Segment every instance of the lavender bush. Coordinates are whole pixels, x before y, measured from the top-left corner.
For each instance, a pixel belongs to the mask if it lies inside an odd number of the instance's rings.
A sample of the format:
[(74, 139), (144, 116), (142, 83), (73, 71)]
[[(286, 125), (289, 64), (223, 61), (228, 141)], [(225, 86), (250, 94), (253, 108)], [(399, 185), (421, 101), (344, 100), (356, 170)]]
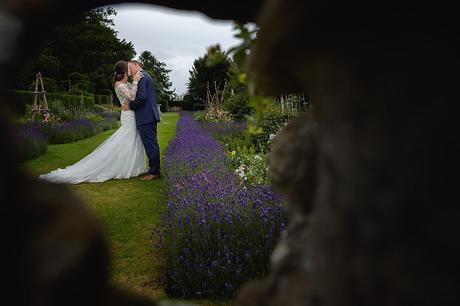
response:
[(96, 135), (104, 131), (116, 128), (118, 127), (118, 122), (114, 119), (104, 119), (96, 122), (92, 120), (83, 119), (74, 121), (59, 123), (52, 123), (30, 122), (23, 124), (19, 127), (18, 138), (18, 144), (20, 155), (20, 160), (23, 161), (32, 159), (46, 152), (48, 144), (60, 144), (73, 142), (79, 140)]
[(20, 162), (35, 158), (47, 151), (47, 143), (44, 135), (40, 131), (40, 130), (32, 126), (27, 126), (20, 129), (18, 137), (18, 144), (20, 156)]
[(247, 123), (245, 122), (223, 121), (221, 122), (204, 122), (200, 123), (203, 128), (210, 133), (215, 137), (231, 136), (236, 134), (240, 134), (246, 132), (247, 128)]
[(171, 296), (193, 298), (224, 298), (234, 296), (240, 286), (248, 280), (264, 276), (269, 270), (269, 258), (286, 223), (287, 216), (280, 197), (267, 185), (246, 186), (231, 168), (223, 146), (199, 126), (190, 113), (182, 113), (177, 126), (177, 135), (166, 150), (164, 160), (167, 185), (167, 212), (164, 218), (164, 237), (166, 292)]
[(118, 125), (117, 121), (112, 119), (95, 122), (87, 119), (81, 119), (73, 121), (58, 123), (27, 123), (23, 125), (22, 129), (33, 129), (38, 131), (44, 135), (48, 143), (53, 144), (59, 144), (68, 143), (83, 139), (97, 134), (103, 131), (116, 128)]

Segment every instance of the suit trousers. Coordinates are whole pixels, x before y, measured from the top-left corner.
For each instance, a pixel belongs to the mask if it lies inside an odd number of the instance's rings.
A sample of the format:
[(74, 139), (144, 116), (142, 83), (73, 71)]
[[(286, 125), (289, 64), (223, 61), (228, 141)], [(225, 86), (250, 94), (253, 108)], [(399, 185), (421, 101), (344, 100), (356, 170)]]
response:
[(157, 122), (150, 123), (144, 124), (138, 126), (138, 130), (140, 135), (148, 157), (149, 161), (149, 174), (156, 175), (160, 174), (160, 158), (159, 147), (157, 137)]

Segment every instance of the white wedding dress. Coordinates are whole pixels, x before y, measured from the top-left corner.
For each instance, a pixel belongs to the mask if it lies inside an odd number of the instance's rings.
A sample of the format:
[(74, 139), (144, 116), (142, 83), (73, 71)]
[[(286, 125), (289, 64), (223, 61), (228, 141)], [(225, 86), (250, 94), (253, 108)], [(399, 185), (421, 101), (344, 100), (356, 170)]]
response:
[[(63, 169), (58, 169), (47, 174), (40, 175), (39, 178), (44, 179), (50, 182), (76, 184), (84, 182), (102, 182), (113, 179), (125, 179), (138, 176), (147, 172), (147, 162), (146, 153), (136, 125), (135, 116), (134, 111), (130, 110), (121, 112), (121, 127), (111, 136), (102, 143), (91, 153), (76, 163)], [(137, 92), (137, 86), (129, 83), (121, 83), (114, 89), (117, 96), (122, 104), (127, 103), (134, 100)]]

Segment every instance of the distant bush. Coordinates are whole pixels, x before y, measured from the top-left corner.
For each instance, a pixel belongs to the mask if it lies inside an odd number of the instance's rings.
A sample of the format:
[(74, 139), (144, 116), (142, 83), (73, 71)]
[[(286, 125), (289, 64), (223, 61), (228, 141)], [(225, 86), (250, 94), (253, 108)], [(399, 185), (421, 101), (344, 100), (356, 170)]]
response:
[[(44, 77), (42, 78), (43, 82), (44, 88), (47, 93), (54, 93), (59, 91), (59, 87), (55, 79)], [(30, 84), (29, 89), (30, 91), (34, 91), (35, 89), (35, 81), (34, 81)], [(39, 83), (39, 92), (41, 89), (41, 87)]]
[(105, 104), (111, 104), (112, 102), (111, 97), (107, 95), (94, 95), (95, 103), (96, 105)]
[(77, 92), (81, 91), (82, 90), (86, 93), (94, 93), (95, 91), (95, 85), (90, 79), (87, 75), (76, 72), (75, 72), (68, 74), (68, 81), (69, 79), (72, 85), (72, 86), (71, 90)]
[(277, 133), (290, 119), (294, 118), (296, 114), (292, 113), (283, 112), (279, 109), (273, 108), (268, 111), (264, 116), (260, 124), (262, 131), (261, 133), (256, 135), (252, 135), (251, 138), (253, 144), (256, 148), (257, 152), (264, 153), (268, 152), (270, 150), (271, 142), (273, 138)]
[(168, 106), (171, 107), (182, 107), (183, 101), (181, 100), (171, 100), (173, 101), (169, 101)]
[(249, 105), (249, 103), (248, 98), (241, 94), (235, 94), (231, 96), (224, 102), (223, 107), (223, 109), (227, 111), (231, 116), (233, 120), (240, 121), (246, 118), (245, 117), (245, 116), (251, 114), (252, 110), (252, 109)]
[(174, 107), (169, 107), (168, 110), (168, 112), (178, 112), (182, 111), (182, 108), (177, 106), (172, 106)]
[(90, 78), (86, 75), (81, 73), (75, 72), (71, 72), (67, 77), (70, 81), (74, 83), (74, 82), (83, 81), (90, 81)]
[(169, 106), (168, 101), (161, 101), (160, 105), (161, 103), (160, 108), (161, 112), (168, 112)]

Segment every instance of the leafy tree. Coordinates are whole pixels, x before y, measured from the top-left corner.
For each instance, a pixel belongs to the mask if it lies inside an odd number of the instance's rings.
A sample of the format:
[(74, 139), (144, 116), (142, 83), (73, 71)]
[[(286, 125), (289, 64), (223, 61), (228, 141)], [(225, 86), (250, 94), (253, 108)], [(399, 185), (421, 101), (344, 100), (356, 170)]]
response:
[[(50, 93), (54, 93), (59, 91), (59, 87), (57, 83), (54, 79), (45, 77), (42, 78), (42, 79), (44, 87), (46, 92)], [(28, 90), (33, 91), (35, 90), (36, 81), (34, 80), (30, 85), (28, 89)], [(38, 89), (40, 90), (41, 89), (40, 84), (39, 85)]]
[(48, 50), (44, 49), (42, 53), (38, 54), (34, 60), (25, 67), (21, 73), (19, 83), (19, 87), (25, 89), (31, 82), (35, 82), (35, 77), (38, 72), (41, 72), (42, 76), (50, 78), (56, 80), (60, 79), (62, 75), (63, 67), (61, 62), (59, 58), (50, 54)]
[(187, 92), (184, 98), (185, 103), (199, 104), (204, 105), (206, 100), (208, 85), (211, 90), (214, 90), (214, 83), (217, 87), (217, 90), (222, 90), (226, 83), (230, 78), (230, 74), (229, 74), (231, 62), (225, 53), (221, 51), (221, 49), (219, 45), (209, 47), (205, 55), (195, 60), (192, 68), (190, 72), (189, 82), (187, 88)]
[(119, 39), (116, 32), (113, 28), (114, 24), (112, 18), (117, 12), (112, 8), (98, 8), (73, 17), (66, 24), (56, 28), (44, 43), (37, 55), (24, 70), (19, 84), (24, 88), (34, 79), (36, 72), (42, 71), (43, 76), (50, 77), (63, 82), (70, 73), (77, 72), (91, 77), (91, 81), (96, 84), (95, 89), (96, 93), (106, 92), (111, 86), (113, 66), (118, 60), (129, 60), (135, 56), (133, 44)]
[(175, 98), (175, 90), (171, 89), (172, 83), (169, 76), (170, 70), (166, 68), (166, 64), (158, 60), (152, 53), (148, 51), (143, 51), (139, 57), (139, 61), (147, 72), (151, 75), (155, 82), (157, 94), (158, 101), (162, 106), (162, 110), (166, 111), (168, 106)]

